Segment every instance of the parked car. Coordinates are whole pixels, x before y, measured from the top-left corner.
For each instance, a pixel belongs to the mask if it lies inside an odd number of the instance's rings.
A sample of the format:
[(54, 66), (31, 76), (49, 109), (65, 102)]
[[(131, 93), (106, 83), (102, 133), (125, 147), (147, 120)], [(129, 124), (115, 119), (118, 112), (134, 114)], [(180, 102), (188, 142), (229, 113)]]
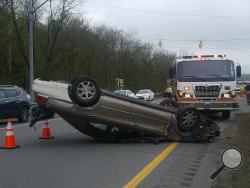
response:
[(0, 119), (5, 119), (10, 117), (12, 118), (16, 118), (21, 122), (26, 122), (29, 118), (29, 110), (31, 102), (31, 98), (29, 94), (27, 94), (22, 88), (15, 86), (7, 85), (4, 85), (0, 86)]
[(79, 131), (85, 134), (100, 140), (109, 141), (123, 141), (124, 139), (137, 138), (135, 139), (154, 138), (154, 140), (197, 141), (204, 141), (219, 135), (219, 127), (211, 120), (207, 121), (199, 112), (198, 110), (192, 107), (184, 107), (180, 108), (170, 107), (165, 107), (141, 100), (123, 95), (120, 95), (100, 89), (100, 88), (95, 80), (86, 76), (78, 76), (69, 83), (50, 81), (44, 81), (37, 79), (33, 82), (33, 89), (36, 94), (36, 100), (39, 105), (39, 109), (40, 114), (32, 120), (30, 126), (33, 126), (37, 121), (50, 118), (54, 111), (64, 119)]
[(136, 98), (136, 95), (130, 90), (117, 90), (113, 92), (120, 95), (131, 97), (134, 98)]
[(140, 90), (136, 93), (136, 97), (139, 97), (137, 98), (142, 97), (145, 99), (143, 100), (148, 100), (149, 101), (154, 99), (154, 92), (152, 90), (148, 89), (142, 89), (144, 90)]

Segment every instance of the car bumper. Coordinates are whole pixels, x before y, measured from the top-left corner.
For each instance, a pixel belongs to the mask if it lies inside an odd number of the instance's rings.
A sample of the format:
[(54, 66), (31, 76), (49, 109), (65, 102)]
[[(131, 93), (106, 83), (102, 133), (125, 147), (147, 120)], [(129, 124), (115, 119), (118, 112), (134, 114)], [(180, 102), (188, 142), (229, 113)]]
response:
[(240, 109), (239, 108), (239, 103), (237, 102), (193, 102), (189, 101), (187, 102), (183, 102), (177, 101), (177, 104), (180, 106), (191, 106), (196, 108), (200, 110), (213, 110), (218, 111), (229, 110), (231, 111)]
[(144, 96), (140, 95), (142, 96), (135, 96), (138, 98), (146, 100), (149, 100), (149, 97), (148, 96)]

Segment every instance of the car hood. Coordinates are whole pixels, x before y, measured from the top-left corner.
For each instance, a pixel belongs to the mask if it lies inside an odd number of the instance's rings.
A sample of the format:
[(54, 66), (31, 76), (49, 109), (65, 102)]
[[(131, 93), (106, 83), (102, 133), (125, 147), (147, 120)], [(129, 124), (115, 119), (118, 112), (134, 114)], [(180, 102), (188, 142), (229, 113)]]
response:
[(146, 97), (144, 96), (149, 96), (149, 94), (136, 94), (136, 96), (140, 97), (138, 96)]

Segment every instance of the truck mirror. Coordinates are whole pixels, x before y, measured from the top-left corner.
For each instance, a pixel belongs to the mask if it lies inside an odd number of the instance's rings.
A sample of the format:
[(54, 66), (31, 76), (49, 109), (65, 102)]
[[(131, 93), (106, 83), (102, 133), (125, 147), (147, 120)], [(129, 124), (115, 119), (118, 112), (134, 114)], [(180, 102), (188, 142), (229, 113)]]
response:
[(237, 66), (236, 67), (236, 75), (237, 77), (241, 77), (241, 66), (239, 65)]
[(170, 79), (174, 78), (175, 72), (175, 67), (170, 67), (169, 70), (169, 78), (172, 78)]

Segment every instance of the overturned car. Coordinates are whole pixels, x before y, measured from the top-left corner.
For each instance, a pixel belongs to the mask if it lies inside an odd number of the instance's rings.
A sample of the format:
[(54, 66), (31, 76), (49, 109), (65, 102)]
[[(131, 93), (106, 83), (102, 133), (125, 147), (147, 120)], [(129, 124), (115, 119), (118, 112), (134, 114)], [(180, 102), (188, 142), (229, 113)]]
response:
[(39, 79), (34, 80), (33, 85), (33, 89), (35, 93), (38, 106), (32, 108), (32, 113), (34, 117), (31, 123), (31, 127), (39, 120), (47, 119), (53, 116), (54, 112), (58, 114), (65, 120), (75, 128), (81, 132), (91, 137), (104, 141), (115, 141), (120, 142), (130, 140), (139, 140), (143, 141), (148, 140), (156, 142), (169, 140), (176, 141), (189, 141), (193, 142), (206, 141), (220, 134), (218, 126), (212, 121), (199, 113), (198, 110), (192, 107), (183, 107), (179, 108), (174, 106), (168, 107), (150, 103), (142, 100), (120, 95), (100, 89), (100, 88), (95, 80), (86, 76), (77, 76), (69, 83), (54, 81), (43, 81)]

